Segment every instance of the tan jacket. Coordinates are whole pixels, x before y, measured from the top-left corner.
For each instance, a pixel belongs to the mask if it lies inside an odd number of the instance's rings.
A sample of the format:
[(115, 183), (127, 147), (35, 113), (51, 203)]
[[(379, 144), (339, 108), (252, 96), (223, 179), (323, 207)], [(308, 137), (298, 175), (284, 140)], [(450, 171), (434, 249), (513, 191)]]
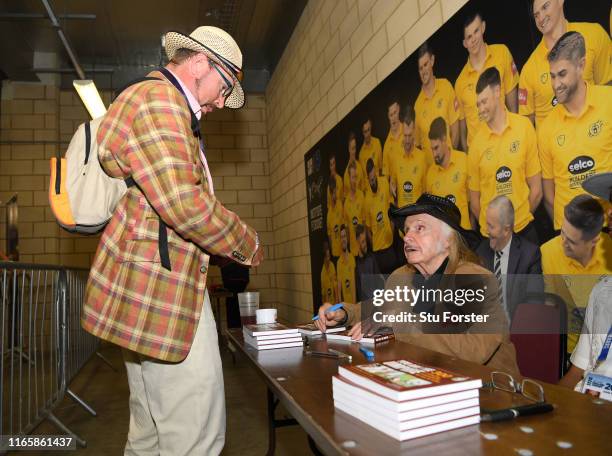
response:
[[(479, 303), (465, 304), (460, 307), (450, 302), (436, 301), (433, 314), (442, 316), (446, 311), (456, 315), (467, 314), (488, 315), (486, 323), (421, 323), (417, 321), (413, 323), (380, 323), (380, 325), (393, 327), (397, 340), (483, 365), (515, 375), (520, 375), (516, 359), (515, 348), (509, 339), (507, 318), (497, 297), (497, 282), (491, 272), (473, 263), (466, 262), (460, 264), (454, 272), (447, 270), (438, 287), (443, 290), (461, 288), (484, 290), (484, 300)], [(394, 271), (389, 277), (385, 285), (385, 290), (395, 290), (397, 286), (411, 288), (414, 278), (414, 270), (407, 264)], [(413, 312), (413, 308), (406, 301), (395, 301), (385, 302), (382, 306), (365, 309), (364, 302), (364, 316), (380, 311), (387, 315), (402, 312)], [(354, 324), (362, 319), (362, 303), (345, 306), (348, 316), (348, 324)]]

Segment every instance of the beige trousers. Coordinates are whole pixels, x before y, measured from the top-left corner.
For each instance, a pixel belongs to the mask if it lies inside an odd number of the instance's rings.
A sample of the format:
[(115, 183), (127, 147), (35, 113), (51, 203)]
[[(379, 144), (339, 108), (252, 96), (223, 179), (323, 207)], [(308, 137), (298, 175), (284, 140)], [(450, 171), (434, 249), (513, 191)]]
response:
[(123, 354), (128, 376), (130, 395), (130, 420), (128, 438), (124, 454), (128, 456), (157, 456), (218, 455), (224, 446), (226, 422), (225, 401), (222, 369), (215, 323), (211, 308), (208, 292), (206, 292), (202, 313), (191, 349), (186, 359), (179, 363), (170, 363), (157, 360), (124, 349)]

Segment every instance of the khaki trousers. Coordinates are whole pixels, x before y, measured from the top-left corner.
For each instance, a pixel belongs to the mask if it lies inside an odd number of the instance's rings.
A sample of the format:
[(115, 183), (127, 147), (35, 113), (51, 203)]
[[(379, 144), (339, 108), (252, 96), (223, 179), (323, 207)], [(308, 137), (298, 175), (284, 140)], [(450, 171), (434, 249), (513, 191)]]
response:
[(179, 456), (196, 455), (209, 456), (218, 455), (224, 446), (226, 422), (224, 387), (215, 321), (212, 312), (208, 292), (206, 292), (202, 313), (191, 349), (186, 359), (179, 363), (169, 363), (144, 356), (128, 350), (123, 350), (130, 392), (130, 421), (128, 439), (124, 454), (128, 456)]

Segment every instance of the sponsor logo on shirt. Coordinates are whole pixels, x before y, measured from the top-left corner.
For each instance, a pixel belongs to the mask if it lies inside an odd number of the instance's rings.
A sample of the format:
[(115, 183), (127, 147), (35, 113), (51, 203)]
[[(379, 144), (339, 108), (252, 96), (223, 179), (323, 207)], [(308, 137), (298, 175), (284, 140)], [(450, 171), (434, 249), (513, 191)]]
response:
[(546, 84), (548, 81), (549, 73), (547, 72), (540, 74), (540, 81), (542, 84)]
[(518, 93), (519, 104), (524, 105), (528, 104), (527, 103), (528, 93), (527, 89), (521, 88), (519, 88), (519, 95)]
[(350, 281), (351, 280), (347, 279), (345, 281), (345, 288), (348, 289), (350, 288)]
[(358, 223), (358, 219), (355, 215), (352, 219), (352, 223), (355, 227)]
[(593, 158), (588, 156), (583, 155), (576, 158), (569, 163), (568, 167), (568, 171), (572, 174), (576, 175), (581, 173), (586, 172), (594, 168), (595, 162)]
[(407, 181), (403, 184), (403, 189), (405, 193), (409, 193), (412, 192), (413, 188), (413, 184), (411, 182)]
[(551, 105), (554, 107), (557, 106), (558, 102), (558, 100), (556, 96), (554, 96), (551, 101)]
[(447, 197), (446, 198), (450, 200), (453, 204), (456, 204), (456, 197), (454, 195), (450, 194), (445, 196)]
[(382, 211), (379, 211), (377, 214), (376, 219), (378, 223), (381, 223), (383, 219), (383, 215)]
[(603, 122), (600, 120), (598, 120), (592, 124), (589, 128), (589, 132), (588, 133), (589, 137), (593, 137), (598, 136), (601, 132), (603, 128)]
[(512, 176), (512, 172), (508, 167), (504, 166), (502, 166), (497, 170), (496, 174), (496, 178), (497, 182), (502, 183), (509, 181)]

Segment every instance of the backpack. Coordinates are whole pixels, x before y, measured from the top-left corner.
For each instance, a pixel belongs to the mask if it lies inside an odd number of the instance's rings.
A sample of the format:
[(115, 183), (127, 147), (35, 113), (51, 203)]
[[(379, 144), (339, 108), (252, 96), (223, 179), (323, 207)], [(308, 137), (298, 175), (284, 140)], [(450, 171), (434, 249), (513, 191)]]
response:
[[(124, 179), (108, 176), (101, 166), (98, 159), (98, 144), (96, 138), (98, 129), (105, 116), (102, 116), (80, 125), (71, 140), (64, 158), (54, 157), (50, 160), (49, 202), (53, 213), (60, 226), (71, 233), (92, 234), (100, 232), (109, 222), (118, 203), (126, 192), (127, 188), (136, 184), (131, 177)], [(159, 245), (162, 264), (166, 269), (171, 270), (167, 245), (167, 227), (160, 217)], [(191, 126), (193, 134), (201, 141), (199, 122), (193, 112), (191, 112)], [(164, 68), (159, 69), (181, 93), (185, 95), (180, 85), (169, 71)], [(131, 82), (121, 92), (131, 85), (148, 80), (162, 80), (154, 77), (144, 77)]]

